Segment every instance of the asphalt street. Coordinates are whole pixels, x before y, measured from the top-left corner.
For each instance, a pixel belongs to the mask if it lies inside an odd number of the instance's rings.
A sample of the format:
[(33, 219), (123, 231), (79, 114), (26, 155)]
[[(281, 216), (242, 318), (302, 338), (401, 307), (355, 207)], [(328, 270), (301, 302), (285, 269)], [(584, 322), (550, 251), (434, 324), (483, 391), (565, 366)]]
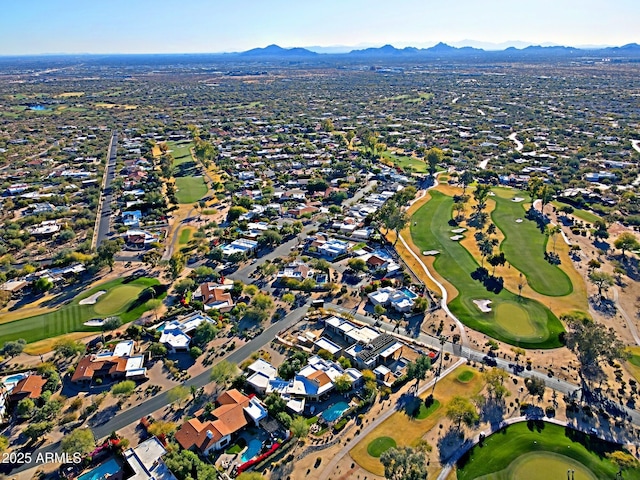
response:
[(111, 184), (115, 177), (116, 163), (116, 158), (118, 134), (114, 130), (109, 149), (107, 163), (101, 201), (100, 201), (97, 214), (98, 220), (96, 244), (96, 248), (107, 238), (110, 232), (110, 221), (112, 213), (111, 209), (112, 197)]

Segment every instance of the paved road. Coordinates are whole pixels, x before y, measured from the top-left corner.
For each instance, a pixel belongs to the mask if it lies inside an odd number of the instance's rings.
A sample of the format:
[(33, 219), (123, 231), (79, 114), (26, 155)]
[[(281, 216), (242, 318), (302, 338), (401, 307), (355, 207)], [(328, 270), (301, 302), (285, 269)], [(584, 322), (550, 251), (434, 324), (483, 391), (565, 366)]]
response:
[[(142, 417), (150, 414), (170, 404), (166, 390), (157, 395), (146, 400), (139, 404), (116, 415), (104, 424), (91, 429), (98, 440), (133, 423), (137, 423)], [(292, 311), (281, 320), (274, 323), (253, 339), (224, 357), (227, 361), (238, 364), (273, 340), (279, 332), (288, 329), (299, 321), (306, 315), (310, 302)], [(193, 386), (201, 387), (210, 383), (209, 377), (210, 373), (208, 370), (191, 378), (183, 384), (188, 387)], [(12, 466), (0, 464), (0, 473), (13, 474), (35, 467), (35, 463), (19, 465), (12, 470), (2, 470)], [(34, 459), (41, 453), (60, 451), (60, 441), (37, 449), (31, 454)]]
[(112, 213), (111, 206), (113, 196), (110, 188), (113, 180), (115, 178), (116, 160), (118, 134), (114, 130), (110, 143), (107, 158), (107, 164), (102, 187), (102, 196), (98, 206), (97, 215), (97, 222), (95, 243), (94, 247), (97, 248), (108, 236), (110, 232), (110, 221)]
[[(524, 378), (538, 378), (544, 380), (547, 387), (567, 395), (573, 395), (581, 388), (576, 384), (554, 377), (549, 378), (546, 372), (514, 368), (514, 362), (493, 356), (496, 366), (514, 375)], [(409, 342), (416, 342), (440, 351), (441, 346), (438, 338), (422, 333), (415, 337), (411, 337), (394, 332), (395, 325), (389, 322), (383, 321), (378, 323), (380, 329), (393, 334)], [(445, 342), (444, 347), (445, 352), (480, 363), (484, 363), (486, 353), (462, 345)], [(358, 321), (372, 326), (376, 325), (376, 320), (372, 317), (360, 315), (351, 310), (326, 302), (325, 308), (334, 310), (340, 313), (347, 313), (351, 315)], [(618, 404), (621, 410), (625, 411), (635, 425), (640, 426), (640, 412)], [(550, 358), (552, 358), (552, 352), (549, 352)]]

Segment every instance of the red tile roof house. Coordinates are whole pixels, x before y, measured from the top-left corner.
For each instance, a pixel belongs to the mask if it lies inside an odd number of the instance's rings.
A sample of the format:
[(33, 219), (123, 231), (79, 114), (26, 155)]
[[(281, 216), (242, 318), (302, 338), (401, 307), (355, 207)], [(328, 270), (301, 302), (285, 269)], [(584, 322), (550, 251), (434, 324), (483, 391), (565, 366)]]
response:
[(11, 391), (7, 399), (10, 404), (17, 403), (25, 398), (29, 398), (33, 400), (38, 398), (42, 395), (42, 390), (47, 381), (46, 379), (39, 375), (34, 374), (20, 380)]
[(217, 310), (223, 313), (231, 311), (235, 305), (230, 293), (230, 289), (225, 286), (223, 286), (213, 283), (202, 283), (192, 297), (195, 299), (199, 299), (203, 302), (205, 310), (206, 311), (213, 309)]
[(212, 420), (202, 421), (197, 417), (185, 422), (175, 434), (175, 439), (184, 449), (197, 450), (206, 455), (213, 451), (221, 449), (230, 444), (233, 435), (239, 432), (251, 423), (257, 426), (261, 420), (267, 417), (267, 412), (265, 408), (256, 397), (249, 398), (236, 389), (232, 389), (220, 395), (217, 400), (218, 407), (211, 412)]

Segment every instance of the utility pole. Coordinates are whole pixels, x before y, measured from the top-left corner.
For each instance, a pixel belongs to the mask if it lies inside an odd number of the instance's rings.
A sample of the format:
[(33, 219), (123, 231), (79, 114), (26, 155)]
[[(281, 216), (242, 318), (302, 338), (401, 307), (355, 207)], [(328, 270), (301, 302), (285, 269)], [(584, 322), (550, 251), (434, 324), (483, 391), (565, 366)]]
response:
[(436, 385), (441, 373), (444, 353), (443, 348), (444, 350), (444, 345), (448, 339), (448, 337), (444, 335), (440, 335), (439, 340), (441, 346), (440, 355), (440, 363), (437, 369), (436, 370), (435, 380), (433, 386), (431, 396), (433, 397)]

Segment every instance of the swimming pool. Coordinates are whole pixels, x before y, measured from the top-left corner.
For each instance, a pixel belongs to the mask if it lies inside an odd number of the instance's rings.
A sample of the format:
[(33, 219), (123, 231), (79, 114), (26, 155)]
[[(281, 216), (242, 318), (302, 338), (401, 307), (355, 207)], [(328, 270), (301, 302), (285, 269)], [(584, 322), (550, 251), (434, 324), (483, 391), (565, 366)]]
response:
[(415, 299), (418, 295), (413, 292), (407, 288), (405, 287), (404, 286), (401, 290), (406, 296), (412, 299)]
[(250, 460), (259, 454), (262, 448), (262, 441), (254, 438), (249, 440), (246, 450), (242, 453), (241, 458), (242, 462), (246, 462)]
[(24, 373), (19, 373), (4, 378), (3, 380), (2, 378), (2, 383), (8, 386), (10, 384), (14, 384), (18, 382), (22, 379), (28, 376), (28, 374)]
[(119, 472), (121, 468), (117, 461), (113, 458), (102, 464), (90, 471), (78, 477), (78, 480), (100, 480), (104, 478), (114, 475)]
[(328, 422), (332, 422), (340, 418), (345, 411), (349, 409), (349, 404), (345, 402), (339, 402), (330, 406), (323, 412), (322, 412), (321, 416), (324, 420)]

